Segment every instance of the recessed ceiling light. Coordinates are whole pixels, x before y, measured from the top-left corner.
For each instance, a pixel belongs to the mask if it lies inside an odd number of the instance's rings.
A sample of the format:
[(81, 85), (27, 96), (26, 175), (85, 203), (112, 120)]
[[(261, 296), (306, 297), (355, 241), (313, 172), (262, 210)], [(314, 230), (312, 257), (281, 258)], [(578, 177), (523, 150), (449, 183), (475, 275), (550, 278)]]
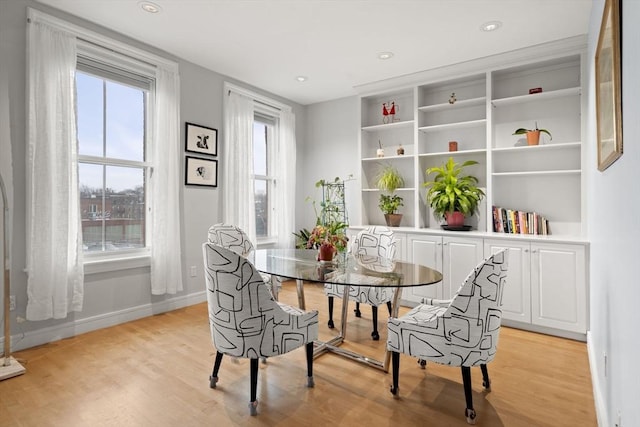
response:
[(489, 32), (494, 31), (498, 29), (502, 26), (502, 22), (498, 21), (490, 21), (485, 23), (480, 26), (480, 29), (485, 32)]
[(297, 76), (295, 79), (299, 82), (303, 82), (307, 81), (308, 78), (305, 76)]
[(141, 8), (145, 11), (151, 13), (158, 13), (161, 11), (161, 7), (158, 5), (154, 3), (146, 1), (143, 1), (138, 3)]
[(395, 55), (391, 52), (380, 52), (378, 55), (378, 59), (385, 60), (392, 58)]

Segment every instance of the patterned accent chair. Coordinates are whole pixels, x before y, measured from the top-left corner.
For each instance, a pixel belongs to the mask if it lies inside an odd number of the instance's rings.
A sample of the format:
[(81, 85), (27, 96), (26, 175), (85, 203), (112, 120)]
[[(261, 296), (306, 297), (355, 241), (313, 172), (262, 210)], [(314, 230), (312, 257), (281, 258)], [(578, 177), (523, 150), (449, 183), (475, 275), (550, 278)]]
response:
[(470, 366), (480, 366), (483, 376), (483, 386), (490, 391), (490, 382), (486, 364), (492, 361), (496, 353), (502, 316), (502, 298), (508, 270), (508, 249), (503, 249), (479, 264), (468, 276), (454, 297), (448, 301), (427, 299), (402, 317), (389, 319), (388, 328), (387, 348), (392, 352), (392, 362), (393, 384), (390, 392), (396, 396), (398, 392), (399, 362), (401, 353), (446, 365), (461, 367), (466, 403), (465, 415), (469, 424), (475, 424), (476, 413), (473, 409)]
[(218, 381), (218, 373), (223, 355), (250, 359), (250, 415), (257, 415), (257, 396), (258, 358), (269, 357), (285, 354), (301, 346), (306, 346), (307, 374), (307, 387), (313, 387), (313, 341), (318, 338), (318, 311), (307, 312), (275, 301), (258, 272), (250, 261), (230, 250), (210, 243), (203, 243), (203, 254), (209, 316), (212, 340), (217, 351), (213, 371), (210, 377), (210, 387), (215, 388)]
[[(219, 223), (210, 227), (208, 231), (208, 241), (215, 244), (231, 250), (236, 253), (246, 258), (255, 248), (248, 236), (241, 228), (233, 225), (223, 223)], [(271, 276), (267, 274), (261, 273), (261, 275), (276, 300), (278, 297), (277, 293), (278, 289), (277, 278)]]
[[(361, 231), (360, 231), (354, 240), (350, 248), (351, 253), (381, 257), (392, 261), (395, 256), (396, 249), (394, 236), (392, 230), (387, 227), (381, 226), (373, 226)], [(356, 302), (355, 314), (357, 318), (362, 316), (359, 307), (361, 302), (372, 306), (372, 314), (373, 330), (371, 334), (373, 340), (379, 340), (379, 335), (377, 327), (378, 313), (378, 306), (382, 304), (386, 303), (390, 314), (392, 309), (391, 304), (395, 290), (394, 288), (376, 287), (363, 285), (361, 286), (351, 286), (349, 290), (349, 300)], [(333, 315), (333, 297), (342, 298), (344, 294), (344, 285), (326, 284), (324, 286), (325, 293), (328, 297), (329, 315), (328, 328), (334, 328)]]

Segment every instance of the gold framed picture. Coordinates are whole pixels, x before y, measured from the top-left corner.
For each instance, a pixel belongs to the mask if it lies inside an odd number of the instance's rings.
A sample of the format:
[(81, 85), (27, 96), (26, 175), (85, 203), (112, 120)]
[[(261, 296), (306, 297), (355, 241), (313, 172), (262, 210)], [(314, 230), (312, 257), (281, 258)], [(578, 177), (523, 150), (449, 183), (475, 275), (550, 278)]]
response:
[(606, 0), (595, 58), (596, 98), (597, 139), (598, 161), (598, 170), (603, 171), (619, 158), (623, 152), (622, 126), (621, 51), (620, 0)]

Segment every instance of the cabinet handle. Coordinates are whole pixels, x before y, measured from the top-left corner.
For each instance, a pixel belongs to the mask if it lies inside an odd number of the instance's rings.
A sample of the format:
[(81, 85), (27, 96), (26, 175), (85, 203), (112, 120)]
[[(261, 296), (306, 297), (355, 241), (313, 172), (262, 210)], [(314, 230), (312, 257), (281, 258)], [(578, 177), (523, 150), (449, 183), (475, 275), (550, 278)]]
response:
[(524, 253), (528, 253), (529, 251), (529, 249), (525, 249), (524, 252)]
[(539, 252), (535, 249), (531, 251), (533, 252), (531, 253), (535, 253)]

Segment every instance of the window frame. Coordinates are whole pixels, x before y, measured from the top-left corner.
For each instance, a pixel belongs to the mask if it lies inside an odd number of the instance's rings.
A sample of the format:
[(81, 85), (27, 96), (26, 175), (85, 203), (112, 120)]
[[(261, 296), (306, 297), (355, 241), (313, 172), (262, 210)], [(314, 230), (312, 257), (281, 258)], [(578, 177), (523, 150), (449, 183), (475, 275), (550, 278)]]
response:
[[(78, 153), (78, 164), (94, 164), (104, 166), (130, 167), (144, 170), (145, 200), (145, 224), (144, 228), (145, 238), (145, 246), (141, 248), (124, 249), (116, 251), (100, 251), (92, 252), (83, 250), (83, 261), (86, 274), (149, 266), (153, 241), (151, 230), (150, 211), (152, 197), (149, 186), (154, 164), (153, 159), (153, 126), (155, 114), (155, 67), (150, 64), (132, 58), (96, 44), (79, 40), (78, 45), (76, 72), (80, 72), (107, 81), (139, 89), (146, 92), (144, 104), (144, 153), (142, 161), (121, 159), (83, 154)], [(106, 230), (102, 228), (103, 238)], [(99, 203), (104, 203), (104, 199)]]
[(266, 155), (266, 161), (267, 175), (262, 175), (252, 174), (252, 179), (254, 183), (254, 197), (255, 195), (255, 184), (256, 180), (266, 181), (267, 189), (268, 219), (267, 236), (256, 236), (258, 245), (271, 244), (276, 243), (278, 239), (277, 229), (275, 221), (275, 215), (277, 215), (277, 209), (275, 193), (276, 189), (276, 178), (274, 174), (278, 142), (277, 139), (277, 129), (279, 118), (273, 111), (265, 106), (261, 106), (257, 104), (254, 110), (254, 117), (253, 122), (265, 125), (267, 146)]

